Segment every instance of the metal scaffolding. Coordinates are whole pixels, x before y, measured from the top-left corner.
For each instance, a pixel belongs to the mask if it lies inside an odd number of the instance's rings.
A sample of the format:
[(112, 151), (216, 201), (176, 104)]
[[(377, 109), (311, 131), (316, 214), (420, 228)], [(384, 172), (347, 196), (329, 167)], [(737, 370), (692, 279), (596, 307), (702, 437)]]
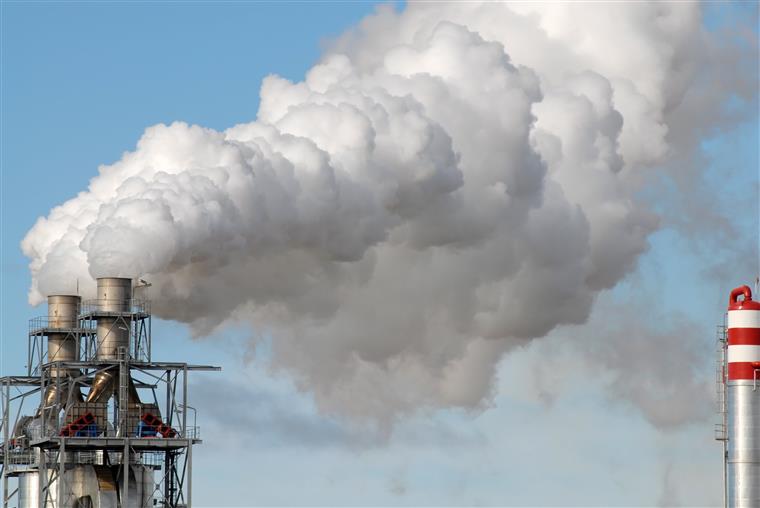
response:
[[(3, 493), (3, 508), (36, 506), (40, 508), (160, 506), (174, 508), (192, 506), (192, 446), (201, 443), (199, 427), (188, 424), (187, 411), (189, 407), (188, 374), (192, 371), (220, 371), (219, 367), (173, 362), (152, 362), (150, 307), (147, 302), (130, 299), (129, 304), (120, 311), (104, 311), (101, 300), (85, 301), (77, 314), (77, 325), (69, 328), (52, 327), (46, 318), (35, 318), (30, 324), (26, 375), (0, 377), (0, 402), (2, 406), (0, 464)], [(79, 359), (75, 361), (49, 361), (56, 356), (48, 350), (45, 338), (53, 334), (57, 340), (75, 341)], [(121, 345), (115, 358), (104, 358), (98, 351), (116, 332), (126, 337), (126, 329), (130, 338)], [(77, 497), (90, 477), (95, 478), (103, 500), (107, 491), (115, 501), (95, 501)], [(109, 382), (105, 397), (93, 399), (93, 392)], [(137, 393), (151, 394), (142, 400)], [(130, 500), (130, 495), (138, 495), (139, 499)]]

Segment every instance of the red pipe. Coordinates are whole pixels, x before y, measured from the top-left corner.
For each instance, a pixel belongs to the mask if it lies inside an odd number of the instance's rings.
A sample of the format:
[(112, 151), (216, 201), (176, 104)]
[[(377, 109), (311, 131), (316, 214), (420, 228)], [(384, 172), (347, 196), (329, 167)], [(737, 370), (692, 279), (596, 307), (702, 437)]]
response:
[(744, 295), (744, 301), (752, 301), (752, 293), (750, 287), (746, 285), (743, 285), (732, 290), (730, 294), (729, 305), (734, 305), (737, 303), (737, 299), (739, 295)]

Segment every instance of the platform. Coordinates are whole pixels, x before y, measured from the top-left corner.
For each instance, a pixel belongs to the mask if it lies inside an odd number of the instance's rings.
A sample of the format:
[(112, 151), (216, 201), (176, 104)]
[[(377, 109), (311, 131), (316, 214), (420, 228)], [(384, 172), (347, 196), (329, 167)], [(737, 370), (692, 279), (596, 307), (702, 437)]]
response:
[(89, 450), (123, 451), (126, 443), (132, 451), (166, 451), (183, 449), (193, 445), (202, 443), (201, 439), (175, 438), (140, 438), (136, 437), (130, 438), (108, 437), (50, 437), (30, 442), (30, 446), (48, 450), (53, 449), (60, 449), (62, 440), (65, 440), (65, 449), (70, 451)]

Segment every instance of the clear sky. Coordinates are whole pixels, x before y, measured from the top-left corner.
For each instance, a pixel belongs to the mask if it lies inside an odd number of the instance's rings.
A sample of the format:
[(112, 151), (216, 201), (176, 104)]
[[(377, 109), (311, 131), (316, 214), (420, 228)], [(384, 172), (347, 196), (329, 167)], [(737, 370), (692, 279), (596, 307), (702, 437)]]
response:
[[(194, 452), (194, 502), (201, 506), (306, 505), (713, 505), (720, 502), (720, 446), (713, 439), (712, 415), (674, 426), (658, 427), (631, 403), (637, 397), (612, 373), (588, 363), (590, 357), (567, 345), (568, 338), (594, 349), (605, 349), (585, 339), (606, 326), (603, 316), (625, 307), (648, 330), (672, 329), (681, 317), (690, 322), (696, 351), (705, 369), (713, 369), (714, 326), (721, 322), (728, 291), (757, 274), (732, 270), (731, 239), (696, 233), (679, 220), (687, 206), (661, 204), (659, 211), (666, 217), (632, 275), (600, 297), (588, 325), (564, 327), (506, 356), (499, 366), (497, 386), (489, 407), (477, 412), (449, 409), (429, 410), (399, 422), (389, 434), (374, 432), (317, 412), (309, 393), (299, 392), (285, 373), (269, 373), (264, 350), (253, 361), (242, 351), (248, 332), (233, 327), (208, 338), (192, 339), (184, 326), (162, 321), (154, 326), (154, 358), (221, 364), (224, 374), (199, 376), (194, 386), (205, 443)], [(2, 376), (23, 372), (28, 319), (45, 312), (26, 303), (30, 277), (19, 243), (36, 219), (85, 188), (100, 164), (112, 164), (135, 145), (146, 126), (180, 120), (221, 130), (256, 117), (261, 80), (272, 72), (297, 82), (320, 57), (324, 41), (341, 34), (374, 10), (374, 4), (360, 2), (98, 3), (2, 2), (2, 273), (0, 331)], [(690, 195), (680, 197), (703, 204), (696, 193), (714, 192), (710, 211), (728, 220), (736, 236), (758, 246), (758, 116), (755, 110), (740, 123), (704, 137), (700, 152), (709, 169)], [(711, 30), (723, 28), (739, 15), (756, 16), (756, 10), (739, 6), (723, 9), (708, 7), (704, 22)], [(207, 416), (223, 414), (231, 405), (237, 408), (229, 418)]]

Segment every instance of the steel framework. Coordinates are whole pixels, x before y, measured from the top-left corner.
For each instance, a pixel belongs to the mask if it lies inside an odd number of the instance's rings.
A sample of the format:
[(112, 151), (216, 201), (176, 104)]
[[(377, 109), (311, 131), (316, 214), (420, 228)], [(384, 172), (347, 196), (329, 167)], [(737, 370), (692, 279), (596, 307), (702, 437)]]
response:
[[(201, 443), (199, 427), (188, 426), (187, 411), (189, 407), (188, 376), (189, 371), (220, 371), (220, 367), (173, 362), (152, 362), (150, 306), (146, 300), (132, 300), (126, 312), (102, 312), (97, 300), (83, 302), (76, 328), (49, 328), (47, 318), (37, 318), (30, 321), (26, 376), (0, 377), (0, 403), (2, 407), (0, 463), (4, 508), (20, 497), (21, 478), (37, 474), (37, 494), (24, 491), (25, 495), (35, 497), (38, 508), (63, 508), (85, 506), (82, 500), (72, 499), (78, 477), (73, 473), (84, 465), (112, 471), (117, 507), (156, 505), (172, 508), (192, 506), (192, 446)], [(98, 342), (97, 321), (105, 316), (116, 327), (129, 330), (129, 346), (119, 348), (117, 359), (97, 359)], [(53, 332), (76, 342), (80, 361), (49, 361), (45, 338)], [(81, 389), (90, 389), (100, 373), (109, 373), (118, 385), (108, 403), (86, 402), (81, 395)], [(139, 414), (159, 414), (163, 434), (143, 431), (146, 427)], [(130, 501), (130, 481), (151, 482), (152, 493), (143, 492), (141, 499)], [(151, 402), (137, 404), (130, 399), (130, 388), (150, 393)], [(38, 425), (32, 428), (28, 423), (34, 418)], [(35, 416), (24, 416), (30, 409)], [(19, 428), (28, 429), (22, 435)]]

